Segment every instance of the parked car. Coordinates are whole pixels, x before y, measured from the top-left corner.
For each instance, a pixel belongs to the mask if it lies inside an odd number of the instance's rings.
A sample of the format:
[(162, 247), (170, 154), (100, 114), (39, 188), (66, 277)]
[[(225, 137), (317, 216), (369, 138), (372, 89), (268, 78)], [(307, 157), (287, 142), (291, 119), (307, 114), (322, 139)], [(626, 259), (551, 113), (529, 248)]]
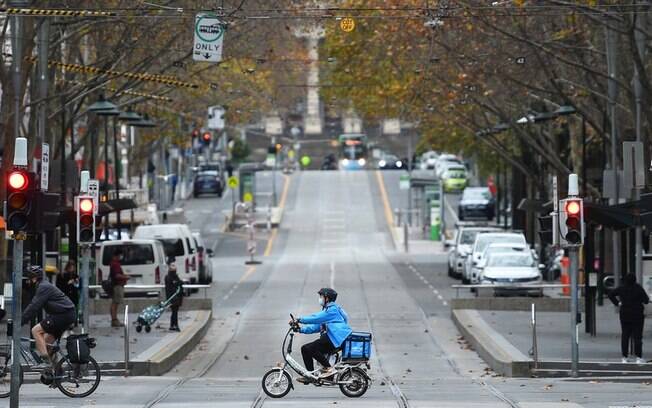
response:
[(477, 235), (473, 246), (469, 256), (467, 256), (462, 279), (463, 283), (478, 283), (480, 272), (478, 268), (481, 264), (483, 260), (485, 250), (489, 245), (502, 243), (527, 245), (525, 237), (522, 233), (510, 232), (491, 232)]
[(211, 248), (207, 248), (204, 240), (199, 232), (193, 232), (192, 234), (196, 244), (197, 248), (197, 253), (199, 272), (199, 284), (208, 284), (212, 283), (213, 277), (213, 264), (210, 258), (213, 256), (213, 252)]
[(193, 181), (193, 197), (197, 197), (202, 194), (212, 193), (217, 194), (219, 198), (222, 196), (224, 188), (224, 180), (219, 171), (204, 171), (197, 173)]
[(467, 184), (467, 177), (466, 168), (462, 165), (456, 164), (452, 164), (446, 168), (442, 174), (441, 178), (443, 183), (443, 188), (445, 192), (458, 192), (462, 191), (466, 188)]
[(135, 238), (140, 239), (156, 239), (162, 243), (167, 257), (174, 256), (180, 278), (185, 282), (194, 283), (198, 283), (198, 273), (197, 248), (191, 233), (187, 225), (183, 224), (159, 224), (157, 225), (144, 225), (137, 228), (134, 234)]
[(460, 166), (464, 167), (462, 162), (455, 155), (449, 154), (442, 154), (437, 158), (435, 166), (435, 170), (437, 177), (441, 177), (446, 169), (451, 166)]
[(483, 233), (500, 231), (500, 229), (491, 227), (470, 225), (461, 225), (458, 226), (454, 240), (450, 241), (446, 241), (446, 245), (449, 249), (448, 254), (448, 276), (458, 279), (463, 277), (464, 266), (466, 261), (466, 258), (471, 252), (473, 244), (477, 235)]
[(424, 170), (435, 170), (436, 164), (439, 157), (439, 155), (434, 151), (429, 151), (424, 153), (421, 157), (421, 169)]
[[(127, 285), (160, 285), (168, 271), (165, 252), (162, 243), (156, 240), (146, 239), (106, 241), (99, 244), (96, 255), (98, 262), (97, 283), (108, 278), (110, 271), (110, 263), (114, 253), (120, 249), (123, 253), (121, 264), (124, 273), (130, 277)], [(161, 289), (138, 289), (126, 288), (124, 292), (134, 295), (138, 294), (158, 296)]]
[(464, 220), (468, 218), (477, 217), (485, 218), (488, 220), (493, 220), (495, 216), (495, 200), (488, 187), (466, 187), (463, 192), (462, 197), (458, 205), (458, 216), (459, 220)]
[[(523, 285), (537, 285), (542, 283), (542, 277), (540, 269), (535, 260), (529, 251), (519, 251), (521, 252), (501, 253), (494, 253), (488, 257), (482, 276), (482, 284), (506, 284), (515, 283)], [(536, 288), (521, 287), (517, 288), (497, 288), (493, 290), (495, 295), (503, 295), (520, 294), (542, 296), (543, 292), (542, 288)]]
[(385, 154), (378, 162), (379, 169), (384, 170), (393, 170), (407, 168), (403, 161), (396, 156), (391, 154)]

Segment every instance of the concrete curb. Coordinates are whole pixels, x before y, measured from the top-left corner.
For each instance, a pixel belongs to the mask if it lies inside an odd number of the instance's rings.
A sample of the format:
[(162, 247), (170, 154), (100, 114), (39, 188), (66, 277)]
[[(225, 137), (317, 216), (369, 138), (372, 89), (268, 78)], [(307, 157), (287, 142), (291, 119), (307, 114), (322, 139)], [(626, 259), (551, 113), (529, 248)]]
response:
[[(536, 305), (537, 312), (568, 312), (570, 309), (570, 298), (548, 298), (544, 297), (538, 298), (508, 297), (474, 297), (472, 298), (455, 298), (450, 300), (451, 309), (456, 310), (461, 309), (484, 310), (507, 311), (530, 311), (533, 303)], [(580, 301), (581, 311), (583, 311), (584, 302)]]
[(482, 358), (495, 372), (508, 377), (530, 377), (530, 366), (533, 361), (523, 354), (510, 343), (499, 333), (489, 326), (476, 310), (464, 309), (452, 310), (452, 319), (460, 332)]

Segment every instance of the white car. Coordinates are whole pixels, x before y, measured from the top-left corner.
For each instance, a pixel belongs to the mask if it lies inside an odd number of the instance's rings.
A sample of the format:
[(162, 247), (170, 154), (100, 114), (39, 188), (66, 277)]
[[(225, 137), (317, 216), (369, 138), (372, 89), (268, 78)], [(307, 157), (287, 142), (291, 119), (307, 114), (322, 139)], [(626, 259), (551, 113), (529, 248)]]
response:
[(453, 241), (446, 241), (445, 245), (449, 248), (448, 255), (448, 276), (458, 279), (461, 279), (463, 275), (465, 262), (467, 257), (471, 252), (477, 234), (500, 231), (500, 228), (490, 227), (466, 226), (459, 226), (456, 231), (456, 235)]
[(424, 153), (421, 157), (421, 169), (424, 170), (434, 170), (437, 162), (438, 157), (439, 157), (437, 153), (433, 151), (429, 151)]
[(463, 283), (478, 283), (479, 279), (479, 271), (477, 268), (483, 260), (485, 250), (489, 245), (502, 243), (527, 245), (525, 237), (522, 233), (510, 232), (497, 232), (493, 233), (477, 234), (474, 244), (469, 256), (467, 257), (464, 269), (464, 275), (462, 278)]
[(437, 162), (435, 166), (435, 173), (437, 177), (441, 178), (446, 171), (453, 168), (462, 170), (466, 173), (466, 169), (462, 163), (457, 159), (442, 159), (440, 158)]
[(134, 237), (140, 239), (154, 239), (160, 241), (163, 245), (167, 257), (175, 257), (175, 261), (179, 276), (183, 281), (191, 283), (197, 283), (199, 279), (197, 255), (197, 246), (187, 225), (183, 224), (159, 224), (157, 225), (147, 225), (139, 226), (134, 233)]
[(207, 248), (204, 240), (199, 232), (193, 232), (192, 235), (197, 247), (198, 262), (199, 268), (199, 284), (208, 284), (212, 283), (213, 277), (213, 263), (212, 261), (213, 251), (211, 248)]
[(522, 252), (502, 253), (496, 253), (489, 256), (486, 263), (483, 273), (481, 283), (486, 284), (504, 285), (515, 284), (522, 285), (521, 287), (503, 288), (498, 288), (494, 289), (494, 295), (509, 294), (521, 294), (542, 296), (543, 292), (542, 288), (528, 288), (527, 285), (537, 285), (542, 283), (542, 276), (539, 265), (529, 251), (520, 251)]
[[(160, 285), (164, 283), (164, 278), (168, 271), (165, 252), (162, 243), (156, 240), (142, 239), (106, 241), (99, 244), (96, 255), (97, 263), (97, 283), (108, 278), (110, 270), (110, 263), (115, 252), (121, 250), (123, 254), (120, 262), (124, 273), (130, 277), (127, 285)], [(124, 292), (134, 294), (158, 295), (162, 289), (146, 289), (126, 288)]]

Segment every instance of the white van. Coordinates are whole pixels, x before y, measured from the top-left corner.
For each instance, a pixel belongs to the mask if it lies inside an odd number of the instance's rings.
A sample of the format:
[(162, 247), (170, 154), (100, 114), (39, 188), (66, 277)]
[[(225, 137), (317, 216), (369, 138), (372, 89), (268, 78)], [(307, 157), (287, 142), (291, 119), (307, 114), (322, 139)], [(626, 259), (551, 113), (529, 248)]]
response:
[[(105, 241), (99, 244), (97, 251), (98, 268), (97, 273), (97, 283), (108, 277), (110, 272), (110, 265), (113, 255), (117, 250), (121, 250), (123, 254), (121, 265), (124, 273), (130, 277), (127, 285), (159, 285), (163, 284), (165, 276), (168, 272), (165, 253), (163, 246), (159, 241), (148, 239), (136, 239), (132, 240)], [(153, 295), (158, 295), (163, 289), (147, 289), (125, 288), (126, 293), (135, 293)]]
[(144, 225), (137, 228), (134, 235), (135, 239), (154, 239), (160, 241), (163, 245), (167, 257), (174, 256), (179, 276), (183, 281), (193, 283), (198, 282), (198, 266), (196, 245), (188, 227), (184, 224), (160, 224), (158, 225)]

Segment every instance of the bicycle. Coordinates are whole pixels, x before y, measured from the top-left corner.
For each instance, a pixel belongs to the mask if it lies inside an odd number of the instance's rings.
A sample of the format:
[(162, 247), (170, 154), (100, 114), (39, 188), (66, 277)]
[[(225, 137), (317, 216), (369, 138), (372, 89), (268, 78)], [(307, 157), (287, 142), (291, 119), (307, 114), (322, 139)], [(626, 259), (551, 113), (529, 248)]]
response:
[[(47, 344), (54, 357), (54, 368), (49, 368), (42, 370), (36, 370), (32, 367), (42, 363), (41, 357), (30, 347), (25, 347), (24, 343), (35, 343), (33, 339), (21, 337), (20, 353), (26, 364), (28, 371), (41, 372), (40, 381), (51, 388), (57, 388), (65, 395), (72, 398), (83, 398), (92, 394), (98, 388), (101, 378), (101, 372), (98, 364), (90, 355), (88, 363), (84, 364), (72, 363), (66, 354), (62, 352), (59, 339), (53, 344)], [(12, 361), (13, 344), (0, 344), (0, 398), (6, 398), (10, 396)], [(24, 379), (24, 365), (20, 368), (20, 385)], [(90, 387), (81, 388), (86, 385)]]

